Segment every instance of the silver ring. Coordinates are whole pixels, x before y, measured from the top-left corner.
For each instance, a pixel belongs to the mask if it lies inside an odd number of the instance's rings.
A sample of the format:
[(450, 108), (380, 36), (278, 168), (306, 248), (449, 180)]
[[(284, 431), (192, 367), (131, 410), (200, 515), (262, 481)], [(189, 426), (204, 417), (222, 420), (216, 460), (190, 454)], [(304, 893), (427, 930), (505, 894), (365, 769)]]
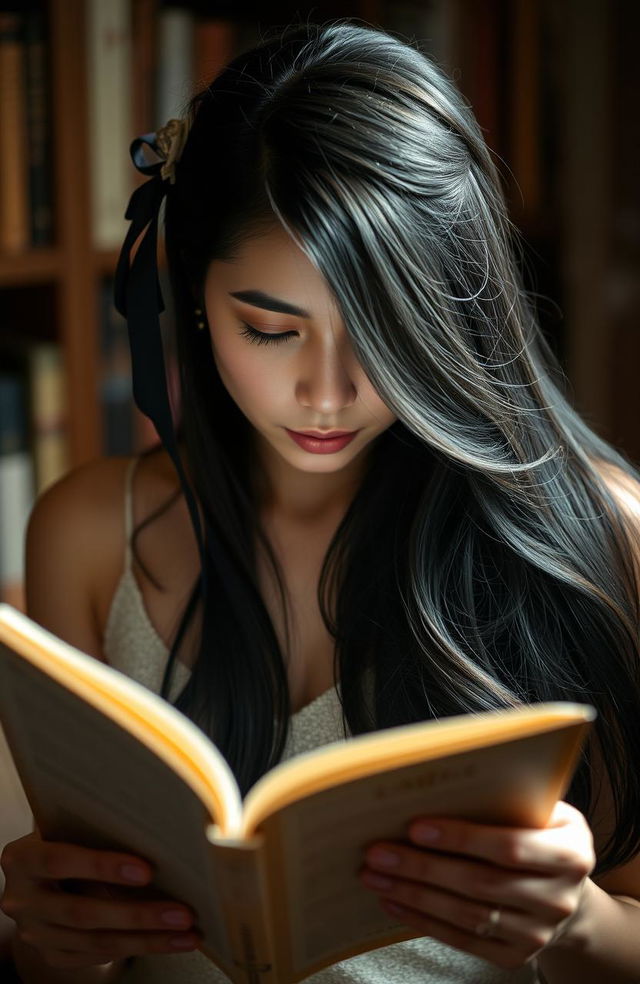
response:
[(475, 931), (478, 936), (487, 937), (492, 935), (499, 925), (501, 918), (501, 912), (500, 907), (495, 907), (489, 914), (487, 921), (478, 924)]

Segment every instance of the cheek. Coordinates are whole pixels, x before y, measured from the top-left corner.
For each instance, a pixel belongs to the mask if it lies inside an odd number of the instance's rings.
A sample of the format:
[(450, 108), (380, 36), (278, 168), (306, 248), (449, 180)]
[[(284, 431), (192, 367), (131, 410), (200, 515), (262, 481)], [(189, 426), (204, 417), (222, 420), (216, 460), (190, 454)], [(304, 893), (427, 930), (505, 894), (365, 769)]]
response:
[(252, 375), (251, 362), (232, 340), (217, 341), (212, 337), (212, 349), (214, 360), (220, 376), (227, 390), (235, 396), (244, 389), (243, 380), (251, 381)]
[(283, 403), (284, 392), (283, 387), (274, 374), (265, 363), (264, 359), (249, 352), (239, 351), (234, 347), (229, 347), (226, 351), (222, 349), (214, 350), (214, 359), (222, 381), (234, 401), (250, 416), (260, 416), (260, 412)]
[(387, 406), (367, 379), (365, 385), (366, 392), (363, 392), (363, 401), (381, 425), (390, 426), (398, 419), (391, 409)]

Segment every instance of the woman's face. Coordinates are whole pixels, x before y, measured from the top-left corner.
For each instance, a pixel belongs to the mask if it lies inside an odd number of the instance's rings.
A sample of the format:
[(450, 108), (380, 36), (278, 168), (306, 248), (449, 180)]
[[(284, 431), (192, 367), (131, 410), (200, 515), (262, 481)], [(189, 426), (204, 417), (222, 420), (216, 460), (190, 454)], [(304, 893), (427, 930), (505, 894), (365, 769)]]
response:
[[(246, 241), (239, 258), (232, 262), (212, 261), (205, 281), (205, 305), (215, 362), (226, 389), (246, 418), (253, 424), (261, 450), (272, 460), (274, 455), (298, 471), (319, 474), (341, 471), (360, 458), (372, 441), (397, 419), (381, 400), (356, 359), (340, 315), (325, 280), (281, 226), (274, 231)], [(287, 431), (356, 431), (355, 437), (345, 446), (329, 453), (316, 453), (299, 445)], [(285, 339), (276, 337), (286, 331)]]

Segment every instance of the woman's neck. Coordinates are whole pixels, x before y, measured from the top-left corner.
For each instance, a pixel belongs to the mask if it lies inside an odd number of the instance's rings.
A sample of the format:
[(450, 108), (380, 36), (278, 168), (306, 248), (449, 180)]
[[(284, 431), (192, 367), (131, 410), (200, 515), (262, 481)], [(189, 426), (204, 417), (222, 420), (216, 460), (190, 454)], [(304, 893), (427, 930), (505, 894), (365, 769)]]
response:
[(323, 473), (306, 472), (293, 466), (260, 441), (254, 448), (249, 458), (253, 496), (261, 515), (292, 526), (321, 526), (334, 521), (336, 516), (345, 514), (363, 480), (368, 461), (368, 449), (341, 470)]

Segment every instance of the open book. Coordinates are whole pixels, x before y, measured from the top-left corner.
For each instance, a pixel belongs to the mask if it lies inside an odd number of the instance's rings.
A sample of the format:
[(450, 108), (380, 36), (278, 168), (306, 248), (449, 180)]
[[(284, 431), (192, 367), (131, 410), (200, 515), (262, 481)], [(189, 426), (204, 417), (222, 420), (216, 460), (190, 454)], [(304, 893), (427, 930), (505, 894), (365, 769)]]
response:
[(414, 817), (431, 814), (513, 826), (543, 827), (556, 803), (566, 792), (596, 712), (592, 706), (562, 702), (544, 703), (397, 727), (329, 744), (278, 765), (254, 785), (243, 801), (227, 761), (199, 728), (164, 700), (120, 672), (71, 647), (8, 605), (0, 605), (0, 717), (41, 836), (100, 848), (130, 851), (149, 860), (155, 869), (154, 887), (194, 908), (203, 940), (200, 949), (234, 982), (281, 984), (299, 981), (326, 966), (362, 952), (420, 935), (383, 913), (376, 898), (357, 880), (365, 846), (377, 839), (407, 839), (407, 825)]

